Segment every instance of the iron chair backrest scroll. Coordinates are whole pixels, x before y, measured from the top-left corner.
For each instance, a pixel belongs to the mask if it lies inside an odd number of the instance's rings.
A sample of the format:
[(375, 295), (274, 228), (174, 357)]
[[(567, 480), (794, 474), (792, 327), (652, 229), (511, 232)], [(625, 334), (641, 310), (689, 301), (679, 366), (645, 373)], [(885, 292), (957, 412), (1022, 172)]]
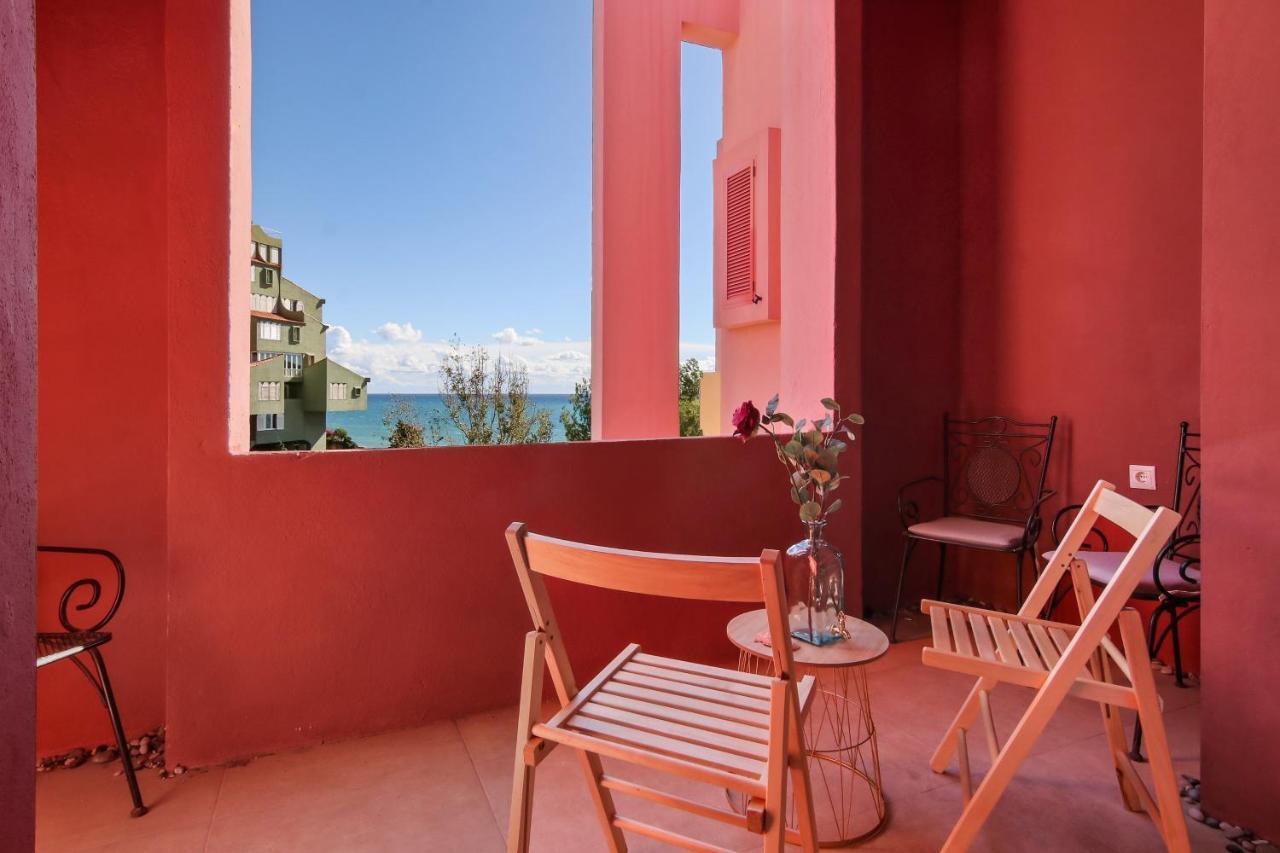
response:
[(73, 599), (81, 589), (88, 590), (84, 600), (75, 604), (74, 610), (78, 612), (92, 609), (98, 605), (102, 597), (103, 588), (101, 580), (93, 576), (83, 577), (71, 583), (64, 591), (59, 599), (58, 619), (65, 632), (100, 632), (113, 619), (122, 602), (125, 590), (125, 572), (121, 560), (112, 552), (104, 549), (63, 546), (37, 546), (37, 553), (53, 553), (82, 555), (102, 557), (110, 563), (114, 570), (115, 582), (114, 596), (104, 613), (90, 625), (76, 625), (69, 610)]
[[(541, 577), (545, 576), (612, 590), (675, 598), (765, 604), (772, 637), (789, 636), (785, 611), (785, 596), (780, 556), (777, 550), (765, 550), (760, 557), (716, 557), (652, 553), (603, 547), (532, 534), (520, 523), (513, 523), (507, 531), (509, 545), (536, 628), (558, 637), (558, 628), (552, 624), (553, 612)], [(786, 678), (792, 678), (794, 670), (789, 642), (772, 644), (775, 672)]]
[(1200, 432), (1190, 432), (1190, 424), (1184, 420), (1179, 426), (1178, 476), (1174, 488), (1172, 508), (1181, 514), (1182, 519), (1175, 538), (1190, 536), (1197, 536), (1201, 533), (1200, 472)]
[(1057, 416), (1052, 416), (1047, 423), (1029, 423), (998, 416), (969, 420), (956, 419), (944, 413), (944, 464), (943, 469), (944, 515), (966, 516), (987, 521), (1025, 525), (1032, 540), (1039, 507), (1046, 496), (1045, 481), (1056, 429)]

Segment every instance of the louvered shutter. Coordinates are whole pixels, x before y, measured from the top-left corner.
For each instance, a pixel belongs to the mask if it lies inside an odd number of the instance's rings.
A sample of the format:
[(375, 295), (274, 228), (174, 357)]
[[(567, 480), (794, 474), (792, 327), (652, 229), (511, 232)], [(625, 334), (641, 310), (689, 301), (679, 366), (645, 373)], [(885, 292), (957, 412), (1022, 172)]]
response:
[(754, 195), (753, 190), (754, 166), (750, 165), (731, 174), (724, 181), (725, 203), (725, 281), (724, 299), (729, 300), (750, 299), (755, 296)]

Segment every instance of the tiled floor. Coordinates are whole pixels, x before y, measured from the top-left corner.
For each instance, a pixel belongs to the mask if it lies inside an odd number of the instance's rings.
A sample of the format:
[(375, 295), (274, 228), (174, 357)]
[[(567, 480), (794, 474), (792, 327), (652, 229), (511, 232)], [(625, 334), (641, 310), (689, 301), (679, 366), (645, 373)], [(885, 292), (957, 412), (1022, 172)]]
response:
[[(504, 847), (512, 765), (514, 709), (486, 713), (421, 728), (260, 758), (243, 766), (212, 769), (165, 781), (148, 772), (141, 781), (152, 813), (140, 819), (129, 819), (124, 782), (96, 764), (40, 775), (38, 785), (38, 851), (154, 851), (500, 851)], [(1072, 699), (1067, 702), (989, 821), (978, 848), (999, 851), (1056, 850), (1159, 850), (1162, 845), (1149, 821), (1122, 808), (1095, 705)], [(926, 759), (969, 688), (971, 679), (924, 668), (919, 662), (920, 642), (902, 643), (871, 667), (869, 678), (891, 816), (885, 831), (861, 846), (866, 850), (937, 851), (961, 809), (957, 776), (931, 774)], [(540, 765), (535, 796), (534, 849), (546, 852), (605, 849), (575, 760), (562, 749)], [(1199, 761), (1199, 698), (1197, 689), (1176, 689), (1169, 677), (1159, 677), (1178, 771), (1195, 775)], [(758, 837), (646, 803), (634, 804), (619, 797), (620, 810), (737, 850), (759, 849)], [(1010, 732), (1030, 693), (1006, 687), (993, 698), (1000, 732)], [(1191, 822), (1194, 849), (1223, 850), (1222, 835)], [(688, 783), (673, 790), (720, 804), (724, 793)], [(980, 737), (973, 750), (976, 774), (986, 770), (985, 752)], [(637, 837), (632, 850), (660, 849), (660, 845)]]

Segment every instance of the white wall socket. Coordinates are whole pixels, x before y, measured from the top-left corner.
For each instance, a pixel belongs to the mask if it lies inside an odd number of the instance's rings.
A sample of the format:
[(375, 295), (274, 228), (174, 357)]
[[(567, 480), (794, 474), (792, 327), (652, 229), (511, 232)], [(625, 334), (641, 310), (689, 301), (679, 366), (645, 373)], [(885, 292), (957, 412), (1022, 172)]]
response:
[(1156, 490), (1156, 470), (1154, 465), (1129, 465), (1129, 474), (1130, 488), (1142, 490)]

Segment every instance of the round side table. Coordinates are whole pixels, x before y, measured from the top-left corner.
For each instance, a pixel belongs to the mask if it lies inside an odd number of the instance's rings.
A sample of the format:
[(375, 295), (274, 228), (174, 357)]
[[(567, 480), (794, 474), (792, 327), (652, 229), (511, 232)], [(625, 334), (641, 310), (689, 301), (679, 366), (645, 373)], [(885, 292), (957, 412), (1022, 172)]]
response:
[[(887, 823), (888, 808), (883, 789), (876, 735), (864, 665), (881, 657), (889, 648), (888, 636), (868, 622), (845, 617), (850, 638), (825, 646), (815, 646), (789, 637), (798, 674), (814, 674), (817, 682), (806, 720), (805, 735), (819, 842), (822, 847), (848, 846), (876, 835)], [(762, 609), (738, 615), (727, 624), (727, 636), (739, 650), (738, 670), (769, 675), (773, 673), (772, 649), (755, 638), (768, 631), (766, 612)], [(795, 826), (794, 804), (787, 824)]]

